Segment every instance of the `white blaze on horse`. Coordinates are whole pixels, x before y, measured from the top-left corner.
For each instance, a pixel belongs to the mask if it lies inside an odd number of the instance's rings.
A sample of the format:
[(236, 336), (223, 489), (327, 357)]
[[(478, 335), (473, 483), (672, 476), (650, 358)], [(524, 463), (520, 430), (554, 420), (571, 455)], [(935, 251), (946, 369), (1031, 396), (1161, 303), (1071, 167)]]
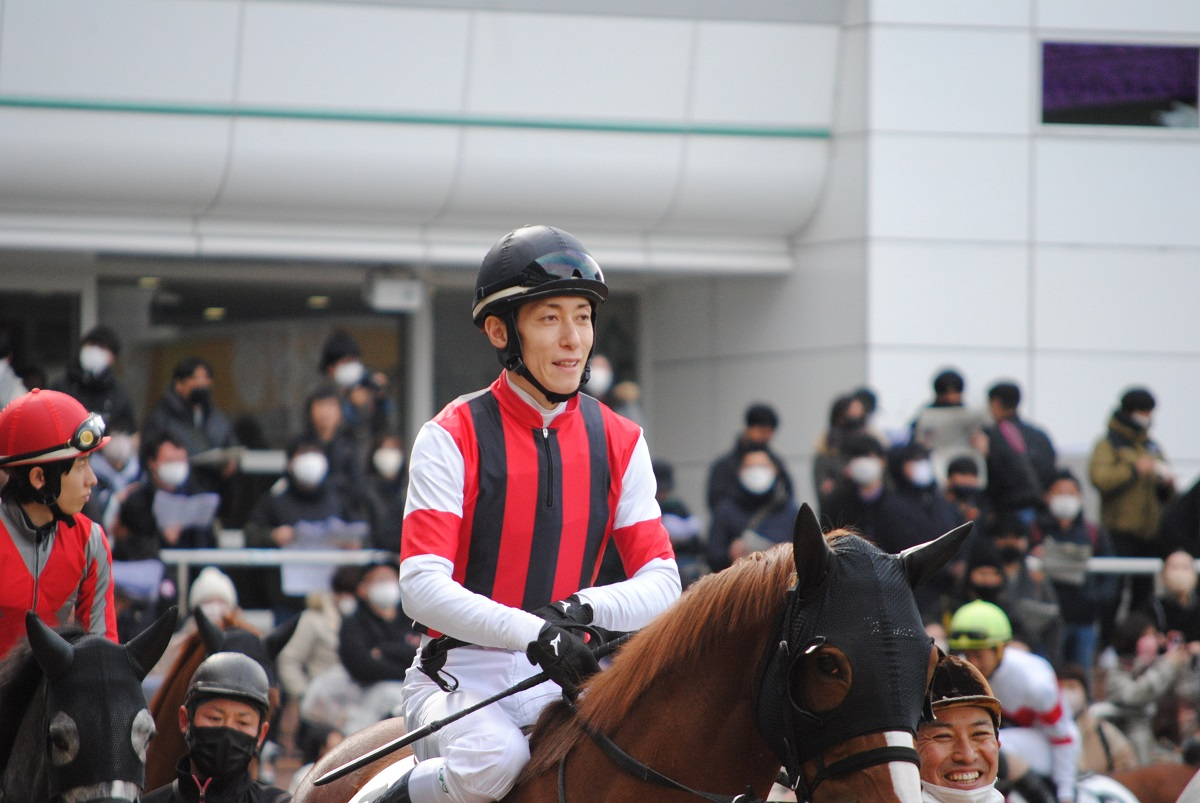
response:
[(32, 613), (27, 615), (28, 645), (17, 648), (0, 665), (0, 799), (7, 803), (45, 803), (51, 799), (70, 803), (130, 803), (137, 800), (144, 787), (146, 749), (155, 729), (140, 682), (161, 656), (174, 629), (177, 613), (173, 607), (146, 630), (123, 646), (76, 629), (57, 634)]
[[(824, 537), (812, 509), (804, 504), (796, 522), (792, 542), (749, 556), (693, 585), (676, 604), (621, 648), (610, 668), (588, 681), (575, 709), (560, 701), (545, 709), (531, 736), (531, 759), (516, 787), (504, 800), (518, 803), (728, 800), (765, 798), (783, 764), (804, 796), (814, 801), (919, 802), (920, 786), (914, 737), (938, 654), (924, 630), (911, 592), (951, 559), (967, 535), (969, 525), (899, 555), (888, 555), (856, 535), (840, 531)], [(384, 801), (402, 753), (392, 753), (320, 787), (312, 782), (389, 742), (403, 727), (389, 720), (355, 734), (319, 762), (296, 791), (296, 803), (345, 803), (351, 800)]]

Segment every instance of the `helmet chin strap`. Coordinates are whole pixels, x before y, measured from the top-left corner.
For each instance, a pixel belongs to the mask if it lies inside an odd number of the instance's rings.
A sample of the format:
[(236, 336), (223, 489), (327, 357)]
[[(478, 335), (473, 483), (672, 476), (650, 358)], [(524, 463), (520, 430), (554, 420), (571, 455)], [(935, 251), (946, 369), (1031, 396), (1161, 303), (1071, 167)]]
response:
[(40, 493), (42, 499), (38, 500), (50, 510), (55, 521), (70, 524), (74, 524), (74, 518), (65, 514), (59, 506), (57, 500), (61, 492), (61, 473), (57, 473), (52, 479), (49, 473), (43, 468), (45, 483)]
[(545, 387), (535, 376), (523, 360), (521, 343), (516, 320), (518, 306), (506, 313), (503, 319), (509, 335), (507, 345), (502, 349), (497, 349), (497, 355), (503, 367), (523, 377), (551, 403), (558, 404), (569, 400), (579, 394), (581, 386), (587, 382), (590, 376), (590, 364), (594, 351), (594, 345), (588, 355), (580, 382), (572, 392), (565, 394), (554, 392)]

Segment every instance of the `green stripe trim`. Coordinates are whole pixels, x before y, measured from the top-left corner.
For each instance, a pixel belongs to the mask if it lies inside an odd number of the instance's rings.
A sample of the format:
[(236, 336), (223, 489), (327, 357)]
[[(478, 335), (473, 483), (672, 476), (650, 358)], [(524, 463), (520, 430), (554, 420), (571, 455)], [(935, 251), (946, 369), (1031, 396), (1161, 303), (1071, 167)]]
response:
[(579, 120), (437, 114), (398, 113), (319, 109), (302, 109), (114, 101), (57, 99), (13, 96), (0, 96), (0, 107), (8, 108), (94, 112), (339, 122), (388, 124), (454, 126), (505, 129), (522, 129), (639, 134), (654, 134), (789, 139), (829, 139), (829, 129), (768, 125), (753, 126), (712, 123), (685, 124), (604, 120)]

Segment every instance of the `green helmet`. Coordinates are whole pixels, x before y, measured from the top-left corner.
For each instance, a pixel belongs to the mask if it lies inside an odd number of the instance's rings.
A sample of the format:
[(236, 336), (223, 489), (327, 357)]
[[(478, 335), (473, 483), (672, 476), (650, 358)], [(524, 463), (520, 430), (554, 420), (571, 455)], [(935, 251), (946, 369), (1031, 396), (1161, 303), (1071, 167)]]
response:
[(976, 600), (961, 607), (953, 615), (950, 623), (949, 648), (956, 651), (991, 648), (1006, 644), (1012, 640), (1012, 628), (1007, 616), (997, 605), (981, 600)]

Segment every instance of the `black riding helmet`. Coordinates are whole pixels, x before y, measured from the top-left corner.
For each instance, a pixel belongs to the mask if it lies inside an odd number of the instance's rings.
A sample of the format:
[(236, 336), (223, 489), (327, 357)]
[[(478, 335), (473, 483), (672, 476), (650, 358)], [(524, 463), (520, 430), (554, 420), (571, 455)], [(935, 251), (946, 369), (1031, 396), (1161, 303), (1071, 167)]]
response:
[[(533, 300), (562, 295), (577, 295), (591, 300), (594, 315), (597, 307), (607, 299), (608, 290), (600, 267), (578, 239), (566, 231), (546, 225), (528, 225), (508, 233), (491, 248), (482, 261), (476, 281), (472, 317), (475, 325), (481, 329), (487, 317), (495, 315), (505, 322), (509, 335), (506, 347), (497, 351), (499, 360), (505, 369), (514, 371), (527, 379), (552, 402), (565, 401), (575, 394), (559, 394), (548, 391), (529, 371), (523, 360), (516, 324), (517, 311), (521, 305)], [(591, 352), (581, 380), (587, 382), (590, 369)]]
[(233, 652), (218, 652), (204, 660), (195, 671), (189, 683), (183, 703), (191, 715), (198, 705), (208, 700), (219, 698), (236, 700), (247, 703), (259, 711), (261, 718), (265, 719), (269, 706), (269, 682), (265, 671), (255, 660), (241, 653)]

